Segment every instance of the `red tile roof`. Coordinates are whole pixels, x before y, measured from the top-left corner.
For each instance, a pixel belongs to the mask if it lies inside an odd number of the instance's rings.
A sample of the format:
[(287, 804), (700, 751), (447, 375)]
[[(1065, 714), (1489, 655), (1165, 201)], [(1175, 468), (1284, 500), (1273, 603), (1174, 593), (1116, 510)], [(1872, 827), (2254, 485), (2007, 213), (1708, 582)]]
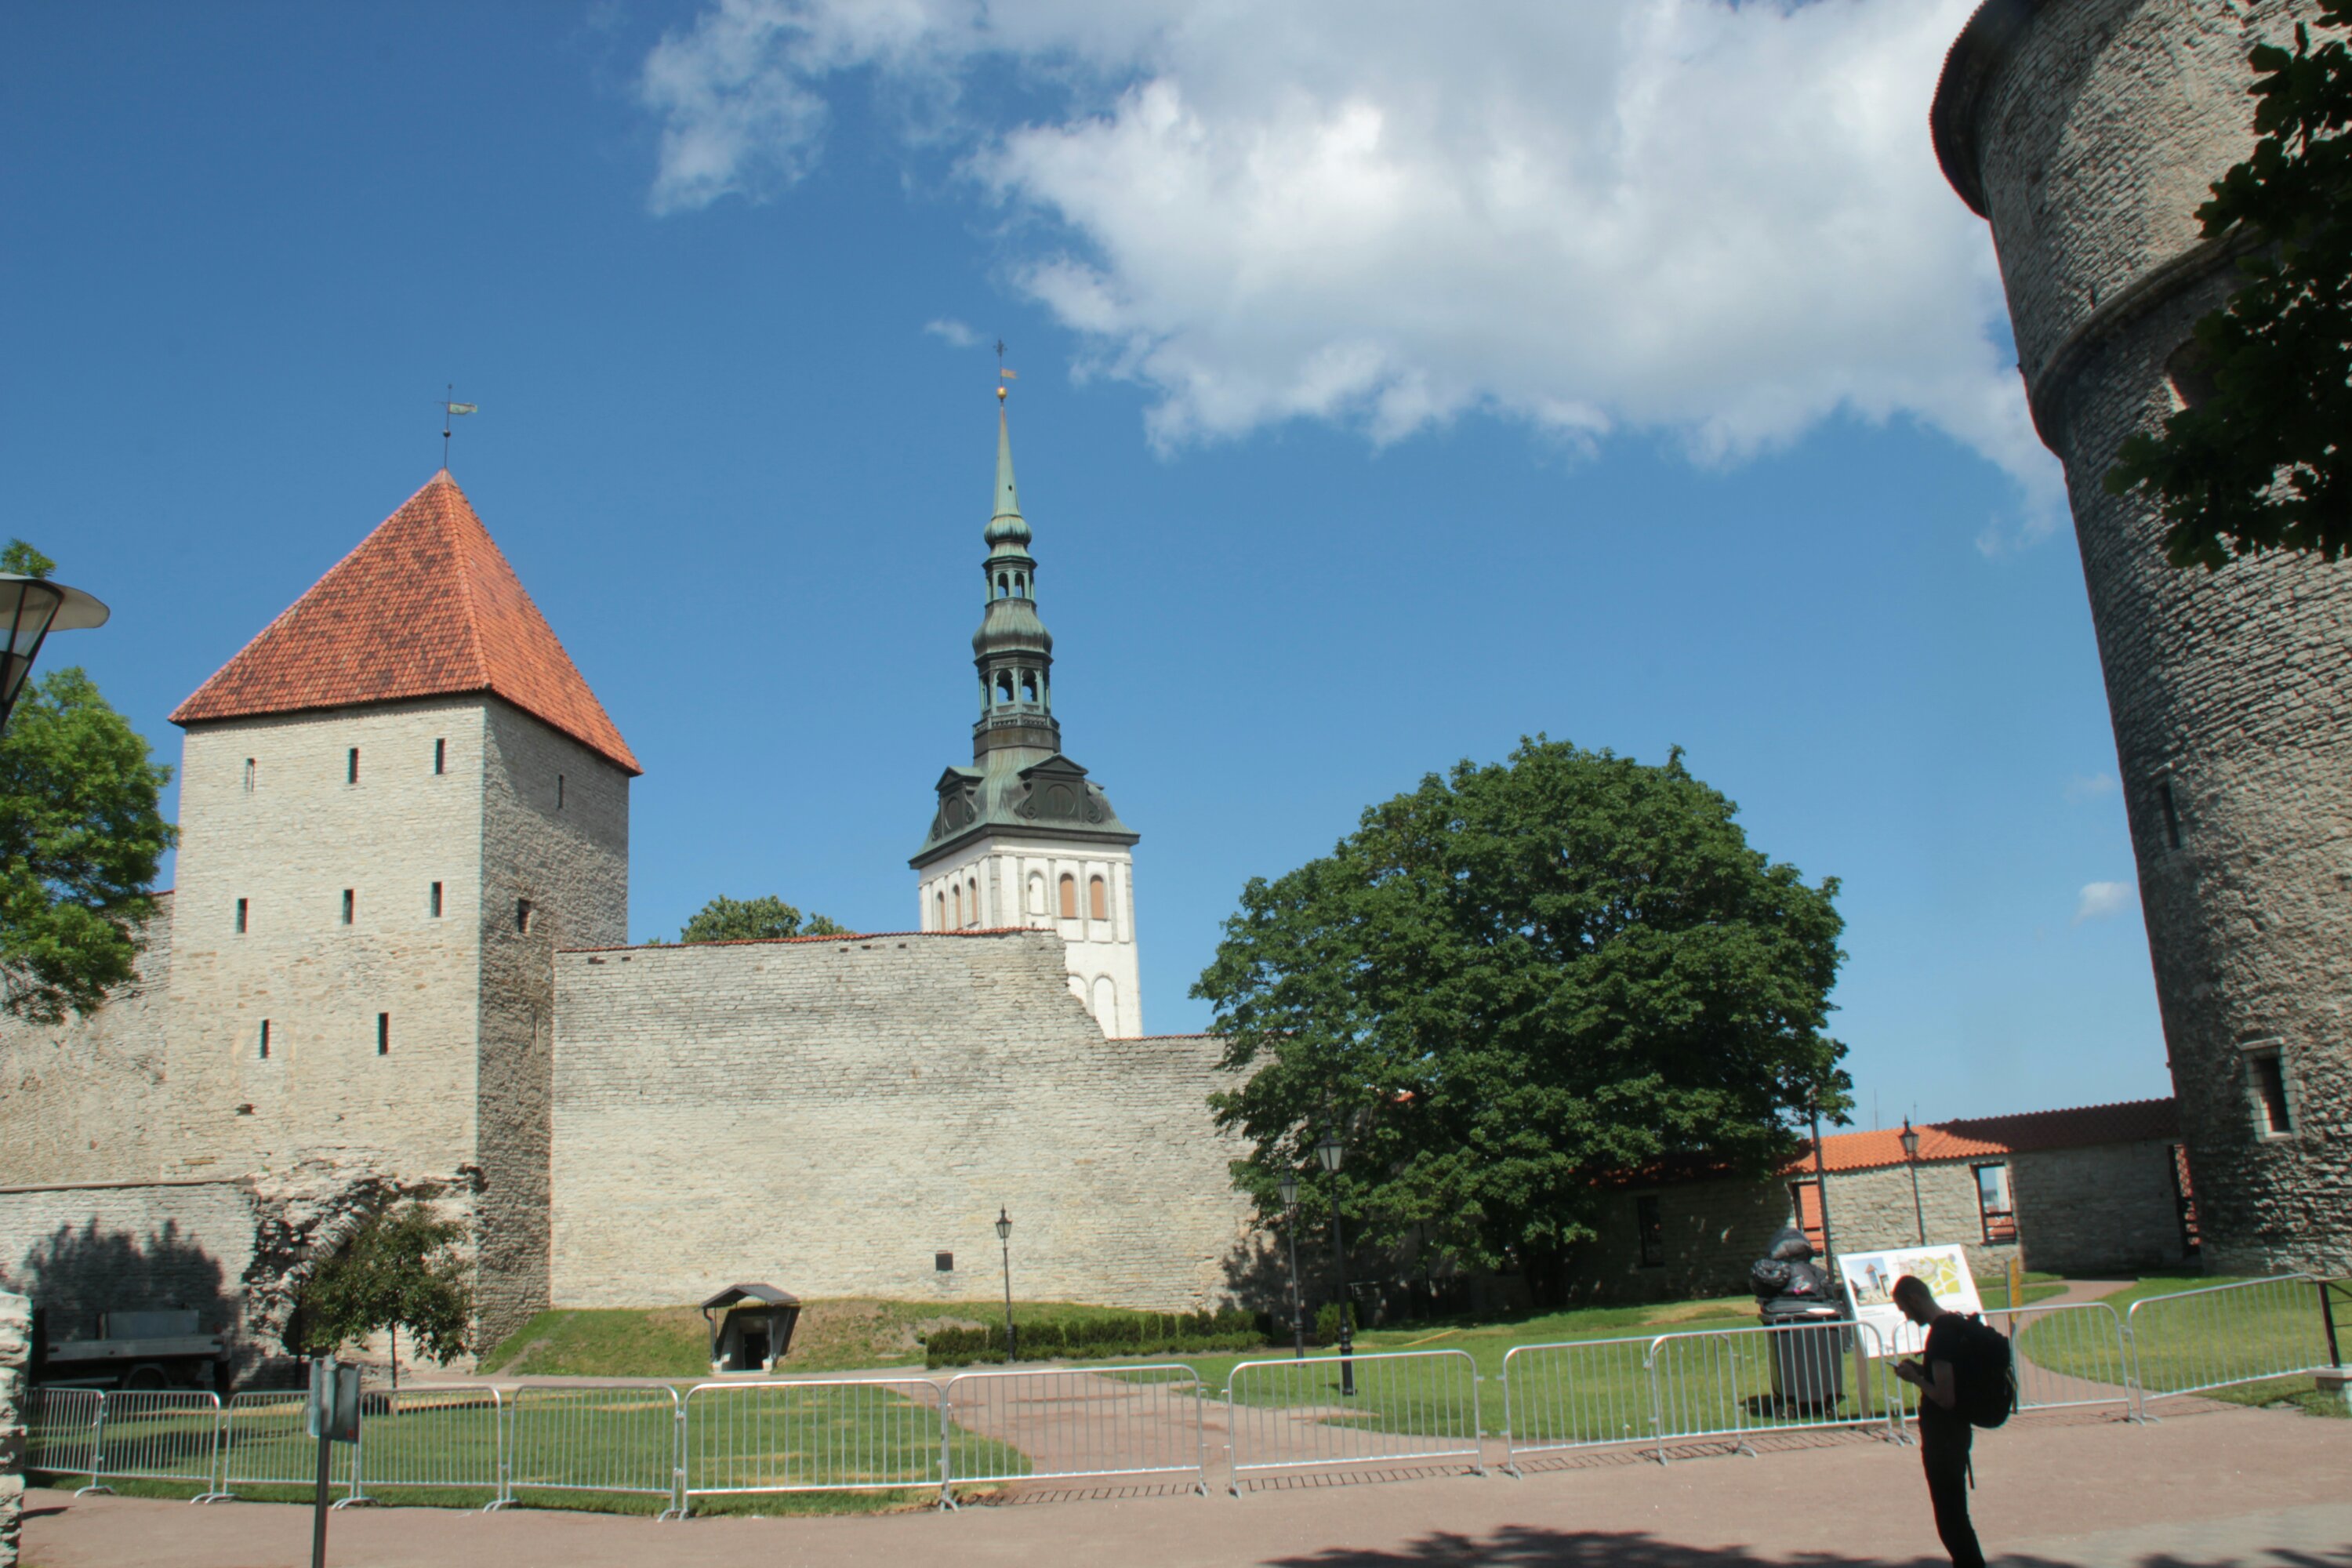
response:
[(446, 469), (436, 475), (170, 715), (179, 724), (464, 693), (491, 692), (564, 732), (636, 775), (639, 763)]
[[(2176, 1100), (2165, 1099), (1920, 1124), (1918, 1158), (1921, 1163), (2179, 1137)], [(1831, 1135), (1822, 1139), (1823, 1164), (1829, 1172), (1849, 1172), (1906, 1163), (1898, 1127)], [(1792, 1173), (1810, 1173), (1814, 1167), (1810, 1142), (1789, 1168)]]

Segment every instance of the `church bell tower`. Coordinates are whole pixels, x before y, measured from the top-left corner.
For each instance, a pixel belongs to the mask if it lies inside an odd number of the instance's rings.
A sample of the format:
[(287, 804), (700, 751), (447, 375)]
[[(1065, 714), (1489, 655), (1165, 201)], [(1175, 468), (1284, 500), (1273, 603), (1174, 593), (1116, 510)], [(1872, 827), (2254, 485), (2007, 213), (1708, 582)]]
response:
[(928, 837), (910, 864), (919, 875), (919, 928), (927, 931), (1012, 927), (1055, 930), (1064, 938), (1072, 992), (1087, 1005), (1108, 1037), (1142, 1034), (1130, 853), (1139, 837), (1120, 821), (1101, 787), (1063, 751), (1051, 700), (1052, 637), (1037, 615), (1032, 534), (1018, 505), (1002, 384), (992, 513), (984, 533), (984, 614), (972, 643), (980, 698), (971, 767), (950, 767), (937, 782), (937, 808)]

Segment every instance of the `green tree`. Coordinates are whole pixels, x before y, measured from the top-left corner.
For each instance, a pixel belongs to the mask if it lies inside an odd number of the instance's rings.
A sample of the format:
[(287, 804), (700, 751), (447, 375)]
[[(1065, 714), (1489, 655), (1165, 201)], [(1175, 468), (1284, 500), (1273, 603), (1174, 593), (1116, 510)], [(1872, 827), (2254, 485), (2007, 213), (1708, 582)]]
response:
[(1444, 1249), (1486, 1267), (1520, 1267), (1543, 1301), (1562, 1299), (1570, 1248), (1594, 1234), (1593, 1213), (1610, 1180), (1679, 1165), (1763, 1175), (1798, 1148), (1791, 1123), (1814, 1103), (1834, 1119), (1848, 1102), (1842, 1045), (1823, 1034), (1841, 953), (1833, 879), (1813, 886), (1748, 846), (1730, 800), (1689, 774), (1678, 750), (1660, 767), (1537, 737), (1495, 766), (1468, 763), (1368, 811), (1332, 853), (1273, 881), (1252, 879), (1193, 994), (1213, 1003), (1226, 1065), (1246, 1081), (1211, 1099), (1218, 1121), (1250, 1141), (1234, 1175), (1268, 1220), (1279, 1214), (1278, 1177), (1298, 1172), (1305, 1214), (1321, 1216), (1333, 1189), (1311, 1146), (1336, 1129), (1348, 1152), (1336, 1189), (1353, 1244), (1395, 1241), (1417, 1225)]
[(55, 568), (56, 563), (22, 539), (12, 539), (5, 548), (0, 548), (0, 573), (42, 579), (48, 577)]
[(364, 1221), (342, 1248), (318, 1264), (305, 1285), (297, 1319), (297, 1348), (305, 1354), (327, 1354), (382, 1330), (391, 1333), (394, 1387), (397, 1386), (398, 1339), (404, 1328), (421, 1352), (442, 1364), (466, 1352), (474, 1302), (467, 1268), (457, 1251), (467, 1240), (467, 1227), (461, 1222), (436, 1218), (421, 1202), (410, 1201), (376, 1213)]
[[(2161, 510), (2168, 561), (2215, 571), (2234, 559), (2273, 549), (2308, 552), (2333, 562), (2352, 546), (2352, 57), (2341, 36), (2314, 47), (2308, 27), (2297, 26), (2294, 50), (2264, 44), (2253, 49), (2256, 143), (2249, 158), (2229, 170), (2196, 214), (2208, 238), (2235, 234), (2249, 251), (2237, 261), (2245, 282), (2225, 305), (2197, 322), (2193, 346), (2173, 368), (2188, 405), (2171, 416), (2159, 434), (2139, 431), (2125, 440), (2105, 484), (2114, 495), (2138, 493)], [(2352, 26), (2352, 0), (2323, 0), (2318, 26), (2340, 33)]]
[(678, 939), (684, 943), (846, 934), (848, 929), (818, 913), (803, 917), (800, 910), (772, 895), (740, 900), (724, 896), (715, 898), (686, 923)]
[[(159, 815), (159, 795), (172, 771), (151, 759), (148, 744), (104, 699), (84, 671), (71, 666), (53, 671), (25, 692), (0, 743), (0, 1009), (37, 1024), (59, 1023), (68, 1008), (86, 1015), (133, 974), (140, 923), (154, 912), (149, 889), (176, 831)], [(0, 560), (0, 567), (28, 565), (20, 551), (47, 564), (18, 541)]]

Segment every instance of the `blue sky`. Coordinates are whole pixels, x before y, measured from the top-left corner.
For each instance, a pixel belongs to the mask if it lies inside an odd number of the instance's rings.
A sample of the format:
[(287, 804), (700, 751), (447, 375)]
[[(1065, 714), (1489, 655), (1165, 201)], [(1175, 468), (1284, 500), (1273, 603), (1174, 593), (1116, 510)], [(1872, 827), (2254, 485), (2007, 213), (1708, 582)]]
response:
[(2095, 648), (2053, 468), (2025, 431), (1983, 226), (1936, 180), (1924, 125), (1935, 65), (1965, 8), (1834, 0), (1804, 8), (1631, 5), (1601, 22), (1529, 5), (1435, 41), (1312, 5), (1263, 37), (1177, 0), (1109, 15), (1076, 5), (732, 0), (726, 5), (9, 8), (0, 124), (7, 521), (116, 613), (49, 657), (83, 663), (168, 760), (178, 743), (164, 714), (433, 472), (444, 383), (483, 410), (459, 426), (452, 468), (648, 770), (634, 795), (632, 931), (667, 936), (710, 895), (772, 892), (867, 929), (914, 923), (912, 873), (938, 770), (969, 757), (970, 656), (993, 437), (991, 339), (1011, 344), (1015, 447), (1067, 744), (1136, 828), (1145, 1010), (1155, 1032), (1205, 1026), (1188, 992), (1244, 882), (1326, 851), (1367, 804), (1537, 731), (1654, 761), (1679, 743), (1771, 856), (1843, 880), (1849, 957), (1837, 994), (1865, 1124), (2168, 1093)]

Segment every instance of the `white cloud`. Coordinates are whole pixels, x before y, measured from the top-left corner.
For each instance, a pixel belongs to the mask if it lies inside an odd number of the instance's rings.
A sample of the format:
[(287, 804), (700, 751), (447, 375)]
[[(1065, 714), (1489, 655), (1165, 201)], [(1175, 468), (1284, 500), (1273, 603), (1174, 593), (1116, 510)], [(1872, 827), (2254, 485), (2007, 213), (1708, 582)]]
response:
[[(663, 122), (657, 210), (771, 196), (821, 152), (824, 92), (866, 68), (930, 115), (920, 133), (961, 150), (962, 169), (1006, 212), (1007, 276), (1081, 338), (1080, 373), (1128, 378), (1152, 390), (1151, 437), (1165, 447), (1304, 417), (1340, 421), (1382, 443), (1484, 409), (1586, 445), (1619, 429), (1665, 430), (1702, 461), (1728, 461), (1793, 439), (1829, 417), (1916, 418), (1984, 454), (2023, 485), (2025, 519), (1994, 536), (2030, 543), (2060, 513), (2056, 466), (2033, 437), (2013, 369), (1990, 238), (1937, 171), (1924, 122), (1937, 68), (1974, 0), (1821, 0), (1806, 5), (1640, 0), (1606, 7), (1522, 0), (1451, 8), (1383, 0), (1304, 0), (1278, 8), (1183, 0), (725, 0), (648, 58), (643, 94)], [(968, 73), (1016, 73), (1053, 110), (1016, 127), (960, 121)]]
[(2118, 785), (2113, 774), (2101, 773), (2088, 775), (2076, 775), (2069, 779), (2063, 789), (2064, 799), (2071, 804), (2079, 804), (2102, 798), (2114, 793)]
[(2095, 881), (2086, 884), (2081, 889), (2073, 924), (2079, 925), (2088, 921), (2112, 918), (2128, 908), (2135, 890), (2132, 883), (2113, 881)]
[(926, 333), (939, 337), (950, 346), (959, 349), (969, 349), (982, 345), (983, 339), (965, 322), (950, 318), (938, 318), (926, 323), (923, 330)]

